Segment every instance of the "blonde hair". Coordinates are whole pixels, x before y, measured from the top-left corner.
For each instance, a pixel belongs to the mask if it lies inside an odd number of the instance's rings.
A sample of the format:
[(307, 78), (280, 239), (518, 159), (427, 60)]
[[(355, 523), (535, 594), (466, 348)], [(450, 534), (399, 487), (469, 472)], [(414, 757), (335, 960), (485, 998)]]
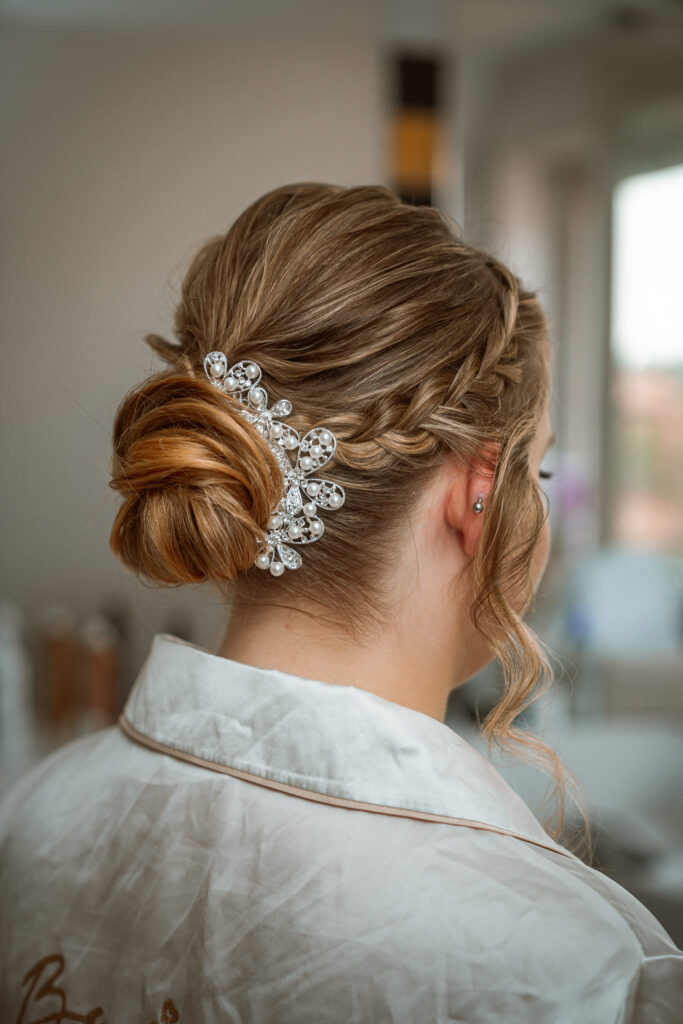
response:
[[(529, 448), (549, 391), (548, 323), (536, 296), (498, 259), (460, 239), (456, 224), (435, 208), (408, 205), (383, 186), (351, 187), (302, 182), (274, 189), (249, 205), (226, 232), (206, 240), (189, 264), (174, 317), (175, 344), (153, 333), (144, 339), (169, 365), (126, 394), (115, 417), (111, 484), (124, 498), (112, 528), (109, 546), (122, 562), (149, 583), (169, 586), (210, 581), (223, 596), (240, 602), (318, 599), (321, 617), (359, 640), (391, 614), (391, 596), (386, 584), (406, 519), (435, 470), (447, 459), (483, 460), (494, 475), (473, 567), (476, 593), (471, 612), (473, 624), (497, 657), (503, 673), (503, 695), (481, 725), (486, 741), (514, 751), (554, 777), (555, 820), (544, 824), (555, 838), (563, 832), (568, 772), (554, 752), (537, 737), (516, 727), (513, 720), (553, 683), (553, 671), (540, 641), (509, 600), (513, 590), (532, 605), (531, 557), (547, 514), (538, 482), (529, 471)], [(327, 426), (337, 437), (333, 479), (346, 491), (346, 503), (325, 519), (324, 541), (305, 547), (302, 567), (275, 577), (252, 564), (279, 496), (277, 463), (261, 435), (233, 409), (232, 400), (209, 383), (202, 368), (205, 354), (221, 349), (230, 363), (251, 358), (260, 365), (271, 402), (284, 395), (294, 404), (287, 422), (302, 434), (313, 426)], [(498, 460), (486, 454), (494, 443)]]

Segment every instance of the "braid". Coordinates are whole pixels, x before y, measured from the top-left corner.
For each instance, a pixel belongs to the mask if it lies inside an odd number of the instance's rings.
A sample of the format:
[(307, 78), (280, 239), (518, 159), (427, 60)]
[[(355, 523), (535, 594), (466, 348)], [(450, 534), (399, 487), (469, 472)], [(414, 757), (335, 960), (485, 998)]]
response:
[[(300, 183), (276, 188), (251, 204), (225, 233), (211, 238), (197, 250), (186, 273), (174, 321), (175, 342), (150, 334), (146, 342), (170, 367), (168, 381), (127, 397), (117, 418), (113, 485), (125, 496), (109, 542), (127, 565), (159, 583), (216, 580), (222, 597), (246, 604), (263, 600), (295, 605), (304, 593), (333, 625), (359, 641), (384, 625), (392, 612), (391, 576), (407, 519), (430, 477), (446, 458), (491, 464), (490, 447), (498, 451), (493, 484), (472, 569), (475, 593), (471, 611), (473, 624), (504, 670), (504, 695), (483, 726), (488, 739), (548, 765), (559, 788), (568, 776), (542, 742), (515, 729), (514, 718), (552, 682), (552, 669), (537, 637), (511, 604), (510, 592), (529, 591), (531, 558), (544, 521), (540, 488), (529, 472), (528, 452), (549, 385), (547, 366), (548, 322), (539, 301), (500, 259), (463, 241), (457, 226), (439, 210), (404, 203), (387, 187)], [(199, 379), (205, 354), (220, 349), (231, 364), (250, 358), (260, 366), (274, 401), (280, 388), (296, 410), (287, 422), (299, 432), (326, 425), (337, 438), (334, 479), (346, 492), (345, 504), (325, 524), (325, 543), (314, 544), (298, 572), (275, 577), (250, 567), (278, 493), (268, 446), (222, 406), (213, 408), (211, 386)]]

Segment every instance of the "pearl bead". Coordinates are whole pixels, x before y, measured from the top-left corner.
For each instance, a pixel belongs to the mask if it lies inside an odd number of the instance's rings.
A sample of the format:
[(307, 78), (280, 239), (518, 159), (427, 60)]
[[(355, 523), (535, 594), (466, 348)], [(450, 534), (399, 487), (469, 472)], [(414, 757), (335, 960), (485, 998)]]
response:
[(294, 540), (300, 538), (303, 532), (301, 525), (297, 523), (292, 523), (289, 528), (289, 535), (290, 539)]
[(255, 364), (251, 363), (245, 367), (245, 371), (248, 377), (252, 379), (258, 377), (259, 373), (259, 369)]
[(237, 381), (235, 377), (231, 374), (226, 377), (224, 382), (227, 387), (232, 388), (237, 385)]
[(306, 489), (307, 493), (312, 497), (317, 496), (320, 490), (320, 484), (314, 481), (307, 483)]
[(330, 444), (332, 441), (332, 435), (330, 431), (324, 428), (319, 434), (319, 440), (324, 444)]
[(276, 530), (281, 526), (282, 518), (280, 514), (275, 514), (270, 517), (268, 525), (269, 529)]
[(277, 439), (281, 437), (284, 431), (282, 424), (277, 423), (273, 423), (271, 427), (270, 433), (273, 438)]
[(338, 492), (334, 492), (329, 496), (328, 501), (330, 507), (334, 508), (338, 508), (342, 503), (342, 496)]
[(265, 553), (259, 553), (255, 559), (255, 565), (261, 569), (268, 569), (270, 561), (270, 556)]
[(324, 528), (322, 522), (319, 520), (313, 520), (310, 524), (310, 530), (311, 534), (316, 535), (320, 535), (323, 531)]
[(264, 390), (258, 387), (254, 387), (250, 390), (249, 394), (252, 401), (255, 405), (260, 406), (264, 404), (265, 400), (265, 395)]
[(212, 377), (220, 377), (223, 372), (223, 367), (221, 363), (215, 362), (210, 364), (210, 373)]
[(300, 467), (305, 471), (310, 470), (313, 466), (313, 460), (307, 455), (303, 455), (300, 460)]
[(308, 502), (303, 505), (303, 512), (307, 517), (311, 517), (315, 515), (317, 510), (317, 505), (313, 502)]
[(299, 443), (296, 437), (292, 434), (288, 434), (284, 441), (284, 447), (288, 450), (293, 450), (297, 448)]
[(280, 576), (284, 572), (285, 566), (281, 561), (276, 560), (271, 563), (270, 567), (270, 571), (272, 575), (276, 576)]

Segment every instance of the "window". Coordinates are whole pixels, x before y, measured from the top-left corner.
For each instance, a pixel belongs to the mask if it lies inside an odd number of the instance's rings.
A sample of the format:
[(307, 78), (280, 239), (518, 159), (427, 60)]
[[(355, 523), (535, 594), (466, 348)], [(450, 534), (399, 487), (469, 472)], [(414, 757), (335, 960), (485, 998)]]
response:
[(683, 548), (683, 165), (625, 178), (616, 186), (613, 197), (613, 218), (611, 355), (613, 368), (611, 385), (612, 479), (611, 533), (614, 541), (624, 546), (643, 548), (680, 556)]

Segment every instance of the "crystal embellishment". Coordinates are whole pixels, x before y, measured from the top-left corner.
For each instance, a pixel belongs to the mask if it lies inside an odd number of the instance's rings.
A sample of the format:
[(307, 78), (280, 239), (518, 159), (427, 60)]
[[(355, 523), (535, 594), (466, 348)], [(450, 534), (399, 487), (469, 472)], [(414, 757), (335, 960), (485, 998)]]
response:
[[(238, 410), (262, 434), (276, 458), (283, 474), (284, 492), (269, 520), (265, 545), (257, 553), (254, 564), (276, 576), (282, 575), (285, 569), (298, 569), (302, 563), (301, 554), (289, 545), (305, 545), (320, 539), (324, 532), (324, 523), (318, 515), (318, 509), (331, 510), (341, 507), (345, 500), (345, 492), (340, 485), (316, 475), (332, 458), (336, 450), (336, 437), (325, 427), (314, 427), (301, 438), (296, 430), (282, 421), (292, 412), (292, 404), (286, 399), (280, 399), (268, 410), (268, 395), (260, 383), (262, 374), (259, 365), (246, 359), (229, 367), (225, 353), (212, 351), (204, 359), (204, 370), (211, 384), (237, 400), (242, 407)], [(288, 453), (296, 451), (296, 464), (292, 464)]]

